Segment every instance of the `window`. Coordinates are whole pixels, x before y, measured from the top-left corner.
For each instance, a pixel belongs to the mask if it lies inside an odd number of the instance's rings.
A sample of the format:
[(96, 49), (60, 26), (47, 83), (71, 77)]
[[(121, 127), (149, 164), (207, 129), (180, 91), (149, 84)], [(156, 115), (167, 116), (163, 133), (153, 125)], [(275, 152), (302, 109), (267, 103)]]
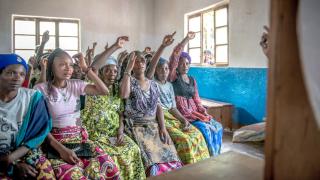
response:
[(13, 52), (18, 54), (27, 60), (29, 57), (34, 55), (35, 53), (36, 46), (41, 43), (42, 35), (48, 29), (50, 37), (48, 41), (45, 46), (44, 52), (58, 48), (58, 47), (67, 51), (71, 55), (76, 54), (80, 49), (80, 39), (79, 32), (80, 20), (76, 19), (63, 19), (40, 17), (32, 17), (16, 15), (13, 15)]
[(229, 60), (228, 57), (228, 44), (229, 46), (228, 37), (228, 7), (225, 5), (219, 7), (207, 9), (207, 10), (188, 15), (188, 26), (187, 24), (188, 31), (192, 31), (196, 33), (195, 38), (189, 42), (188, 47), (188, 51), (192, 59), (192, 64), (199, 65), (213, 65), (217, 66), (222, 65), (228, 65)]

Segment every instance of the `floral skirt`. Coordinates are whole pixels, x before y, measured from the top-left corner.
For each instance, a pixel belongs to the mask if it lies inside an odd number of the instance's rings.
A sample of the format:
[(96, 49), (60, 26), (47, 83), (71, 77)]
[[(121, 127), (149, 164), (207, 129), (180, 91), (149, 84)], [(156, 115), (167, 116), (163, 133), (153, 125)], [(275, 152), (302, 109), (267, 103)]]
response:
[(53, 168), (56, 175), (57, 179), (102, 179), (100, 180), (109, 179), (115, 180), (119, 179), (119, 172), (118, 168), (115, 164), (111, 157), (108, 155), (101, 149), (88, 139), (87, 131), (83, 128), (76, 126), (75, 127), (57, 128), (52, 129), (51, 133), (56, 139), (58, 141), (63, 144), (66, 143), (89, 143), (92, 148), (93, 157), (88, 159), (83, 158), (76, 164), (72, 165), (67, 163), (61, 159), (50, 159)]
[(95, 143), (104, 150), (103, 151), (109, 154), (120, 169), (120, 173), (121, 179), (126, 180), (141, 180), (146, 179), (145, 171), (141, 157), (141, 153), (139, 148), (135, 142), (129, 137), (125, 134), (124, 137), (123, 145), (115, 145), (114, 142), (110, 142), (110, 138), (106, 135), (104, 136), (99, 137), (101, 138), (94, 139)]
[[(38, 174), (36, 178), (38, 180), (55, 180), (56, 178), (50, 162), (43, 154), (39, 147), (38, 149), (34, 149), (29, 151), (26, 155), (26, 156), (21, 159), (21, 161), (26, 163), (34, 167), (38, 172)], [(13, 178), (6, 175), (1, 173), (0, 172), (0, 180), (9, 180)]]
[(173, 116), (167, 111), (164, 111), (164, 115), (166, 128), (169, 134), (175, 145), (177, 151), (180, 158), (184, 164), (189, 164), (197, 162), (206, 159), (210, 157), (206, 142), (203, 136), (199, 130), (196, 127), (192, 126), (189, 130), (185, 131), (182, 130), (182, 123)]
[(129, 129), (127, 132), (136, 142), (140, 148), (142, 157), (146, 171), (147, 176), (151, 176), (158, 175), (162, 173), (166, 172), (182, 167), (182, 163), (177, 154), (177, 152), (171, 139), (170, 140), (170, 144), (165, 144), (161, 141), (159, 132), (159, 128), (157, 123), (154, 117), (146, 119), (128, 119), (129, 123)]

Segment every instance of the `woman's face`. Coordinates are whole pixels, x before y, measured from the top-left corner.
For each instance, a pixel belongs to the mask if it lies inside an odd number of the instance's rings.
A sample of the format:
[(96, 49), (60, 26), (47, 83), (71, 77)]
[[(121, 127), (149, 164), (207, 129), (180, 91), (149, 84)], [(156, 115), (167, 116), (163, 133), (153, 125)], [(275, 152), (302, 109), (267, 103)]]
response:
[(82, 79), (83, 75), (83, 74), (80, 67), (78, 66), (73, 66), (74, 71), (73, 69), (72, 79)]
[(105, 83), (110, 84), (114, 84), (116, 80), (118, 70), (116, 65), (107, 65), (103, 68), (102, 73), (102, 79)]
[(178, 67), (178, 71), (181, 75), (186, 74), (188, 73), (189, 67), (189, 62), (187, 58), (180, 58), (179, 60)]
[(9, 91), (15, 91), (19, 89), (17, 88), (20, 88), (25, 79), (26, 75), (26, 71), (24, 67), (23, 66), (19, 64), (14, 64), (16, 65), (10, 65), (5, 68), (0, 75), (0, 80), (2, 88), (3, 89), (5, 89)]
[(169, 68), (168, 63), (163, 63), (165, 64), (159, 64), (156, 69), (156, 76), (159, 81), (165, 81), (167, 79), (169, 72)]
[(145, 72), (146, 66), (146, 62), (145, 58), (144, 58), (140, 56), (139, 55), (135, 61), (135, 63), (133, 69), (134, 74), (141, 74)]
[(53, 70), (54, 78), (60, 80), (65, 80), (70, 79), (73, 73), (73, 63), (71, 58), (66, 55), (63, 55), (59, 57), (55, 57), (53, 64)]

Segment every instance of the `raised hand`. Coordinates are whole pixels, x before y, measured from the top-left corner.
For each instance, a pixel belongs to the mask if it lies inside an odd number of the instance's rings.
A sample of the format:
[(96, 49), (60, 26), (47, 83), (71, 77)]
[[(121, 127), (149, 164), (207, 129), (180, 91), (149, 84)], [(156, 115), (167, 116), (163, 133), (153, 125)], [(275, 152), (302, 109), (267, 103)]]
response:
[(266, 26), (262, 27), (264, 28), (265, 32), (264, 31), (261, 37), (260, 43), (259, 43), (262, 48), (264, 54), (269, 58), (270, 54), (270, 43), (269, 28)]
[(195, 38), (195, 32), (190, 31), (190, 32), (187, 33), (187, 36), (189, 40), (191, 40)]
[(171, 45), (174, 41), (173, 37), (176, 33), (176, 30), (175, 32), (169, 35), (166, 35), (163, 39), (162, 44), (163, 46), (167, 46)]
[(117, 60), (118, 58), (118, 65), (122, 65), (123, 62), (128, 55), (128, 53), (126, 49), (125, 51), (124, 51), (120, 53), (119, 54)]
[(47, 67), (48, 59), (47, 58), (43, 58), (42, 60), (41, 58), (40, 65), (41, 69), (46, 69)]
[(119, 48), (123, 48), (125, 43), (129, 41), (129, 37), (127, 36), (121, 36), (117, 38), (116, 44)]
[(48, 30), (43, 33), (43, 34), (41, 43), (45, 43), (44, 44), (48, 42), (50, 37), (49, 36), (49, 31)]
[(131, 72), (134, 66), (135, 62), (135, 61), (137, 57), (135, 53), (136, 52), (131, 52), (129, 56), (129, 57), (128, 63), (126, 69), (127, 72)]
[(74, 58), (76, 62), (79, 66), (83, 72), (87, 72), (87, 70), (88, 68), (83, 54), (81, 53), (82, 52), (78, 53), (71, 57)]

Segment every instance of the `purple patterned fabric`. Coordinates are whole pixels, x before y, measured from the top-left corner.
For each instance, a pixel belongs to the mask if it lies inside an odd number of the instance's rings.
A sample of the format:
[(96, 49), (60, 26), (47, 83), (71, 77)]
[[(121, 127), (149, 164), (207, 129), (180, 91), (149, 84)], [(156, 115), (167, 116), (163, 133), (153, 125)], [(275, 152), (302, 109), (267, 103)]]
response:
[(148, 80), (150, 85), (148, 90), (146, 91), (142, 90), (140, 85), (139, 84), (138, 80), (132, 77), (131, 80), (131, 92), (129, 97), (126, 101), (126, 108), (125, 115), (128, 117), (133, 118), (137, 118), (155, 116), (156, 114), (157, 105), (159, 101), (159, 98), (160, 94), (156, 84), (157, 83), (152, 80)]

